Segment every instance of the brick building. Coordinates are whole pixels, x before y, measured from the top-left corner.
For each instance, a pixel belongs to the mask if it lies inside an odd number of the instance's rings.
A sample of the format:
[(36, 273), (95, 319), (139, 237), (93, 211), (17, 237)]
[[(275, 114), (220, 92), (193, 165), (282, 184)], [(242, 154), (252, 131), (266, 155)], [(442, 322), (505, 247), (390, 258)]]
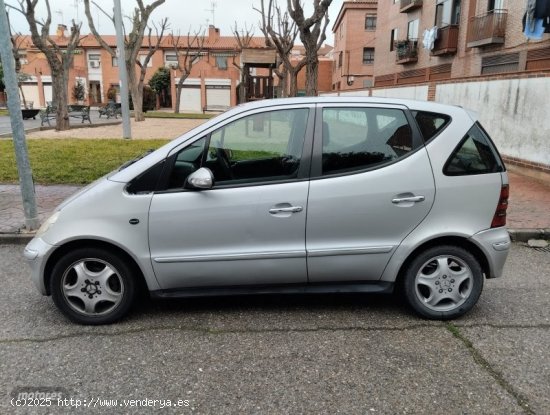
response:
[[(550, 50), (548, 42), (549, 35), (544, 35), (542, 40), (527, 40), (522, 31), (522, 18), (525, 11), (525, 3), (513, 0), (438, 0), (431, 1), (412, 0), (386, 0), (379, 3), (375, 46), (376, 54), (374, 65), (375, 87), (381, 87), (500, 73), (519, 72), (534, 69), (550, 68)], [(423, 37), (425, 30), (433, 29), (437, 34), (432, 50), (423, 47)], [(360, 30), (358, 24), (356, 30)]]
[[(241, 75), (240, 68), (241, 51), (234, 36), (221, 36), (219, 29), (211, 25), (205, 38), (201, 53), (192, 49), (196, 61), (189, 76), (185, 81), (180, 101), (180, 111), (199, 112), (209, 105), (225, 109), (238, 103), (237, 93)], [(94, 106), (104, 105), (107, 101), (107, 92), (111, 89), (117, 90), (118, 101), (119, 81), (117, 60), (101, 47), (93, 35), (89, 34), (81, 39), (79, 48), (75, 51), (73, 64), (69, 74), (69, 103), (73, 103), (72, 88), (77, 81), (81, 81), (86, 87), (86, 104)], [(22, 89), (27, 102), (32, 102), (35, 108), (45, 107), (47, 102), (52, 101), (52, 83), (50, 71), (46, 58), (33, 44), (29, 35), (18, 40), (23, 73), (27, 74), (31, 77), (23, 82)], [(153, 55), (147, 66), (145, 84), (160, 66), (170, 68), (172, 108), (175, 106), (176, 84), (179, 79), (179, 72), (173, 68), (177, 58), (173, 45), (173, 39), (167, 35), (162, 41), (159, 49)], [(324, 47), (320, 52), (320, 71), (319, 75), (321, 91), (330, 91), (331, 70), (330, 58), (324, 55), (330, 52), (331, 47)], [(51, 37), (62, 48), (67, 43), (66, 26), (59, 25), (56, 34)], [(265, 78), (270, 74), (269, 68), (251, 68), (252, 78)], [(264, 37), (252, 37), (248, 48), (265, 49)], [(103, 38), (112, 49), (116, 49), (116, 36), (106, 34)], [(188, 40), (186, 36), (181, 36), (179, 54), (185, 53)], [(145, 37), (142, 50), (139, 54), (140, 60), (148, 53), (148, 41)], [(304, 89), (304, 70), (300, 72), (299, 88)], [(152, 37), (152, 42), (156, 43), (156, 38)], [(136, 64), (136, 72), (140, 68)]]
[(365, 1), (344, 1), (332, 29), (334, 36), (334, 44), (332, 70), (332, 90), (337, 91), (369, 87), (373, 85), (375, 47), (376, 37), (378, 0), (367, 0)]

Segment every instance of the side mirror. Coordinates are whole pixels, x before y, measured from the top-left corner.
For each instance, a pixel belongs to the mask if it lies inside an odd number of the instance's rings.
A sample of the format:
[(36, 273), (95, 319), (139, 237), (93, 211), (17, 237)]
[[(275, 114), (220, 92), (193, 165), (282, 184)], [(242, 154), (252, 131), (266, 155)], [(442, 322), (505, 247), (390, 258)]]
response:
[(214, 184), (214, 178), (213, 174), (209, 168), (202, 167), (188, 176), (185, 183), (184, 187), (194, 189), (211, 189)]

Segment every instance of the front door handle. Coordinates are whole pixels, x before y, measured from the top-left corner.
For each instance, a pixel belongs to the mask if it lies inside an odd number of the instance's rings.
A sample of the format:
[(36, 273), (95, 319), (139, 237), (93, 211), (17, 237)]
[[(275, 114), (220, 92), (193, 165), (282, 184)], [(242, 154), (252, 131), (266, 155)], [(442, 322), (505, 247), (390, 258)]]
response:
[(287, 213), (295, 213), (303, 211), (303, 207), (299, 206), (290, 206), (288, 207), (280, 207), (268, 209), (270, 214)]
[(396, 204), (401, 203), (416, 203), (421, 202), (425, 200), (425, 196), (419, 195), (421, 196), (414, 196), (408, 197), (396, 198), (392, 199), (392, 203)]

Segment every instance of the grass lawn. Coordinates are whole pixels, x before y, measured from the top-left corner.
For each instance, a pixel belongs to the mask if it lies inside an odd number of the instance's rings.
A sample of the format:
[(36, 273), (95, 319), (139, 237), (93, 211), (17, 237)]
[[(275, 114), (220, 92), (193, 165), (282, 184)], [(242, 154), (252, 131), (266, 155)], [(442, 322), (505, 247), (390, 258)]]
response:
[[(125, 162), (142, 154), (147, 150), (159, 148), (170, 140), (132, 140), (110, 139), (31, 139), (27, 141), (30, 161), (35, 182), (39, 184), (86, 184), (91, 182), (118, 167)], [(0, 183), (18, 183), (18, 178), (14, 148), (12, 140), (0, 140)]]
[(189, 113), (180, 113), (176, 114), (171, 112), (149, 111), (145, 114), (145, 118), (166, 118), (189, 119), (209, 119), (215, 116), (217, 114), (211, 114)]
[(8, 110), (6, 109), (0, 109), (0, 116), (8, 116), (9, 114)]

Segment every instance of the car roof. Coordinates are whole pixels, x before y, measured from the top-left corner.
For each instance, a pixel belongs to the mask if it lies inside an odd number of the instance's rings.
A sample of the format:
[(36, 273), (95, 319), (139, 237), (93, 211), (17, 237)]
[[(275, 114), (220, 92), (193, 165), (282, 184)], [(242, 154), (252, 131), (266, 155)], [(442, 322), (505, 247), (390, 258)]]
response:
[(260, 108), (283, 105), (316, 104), (351, 104), (355, 103), (360, 104), (402, 105), (410, 109), (424, 111), (448, 113), (451, 111), (464, 110), (461, 106), (445, 104), (429, 101), (425, 101), (409, 99), (379, 97), (357, 96), (319, 96), (317, 97), (308, 97), (280, 98), (261, 100), (239, 105), (237, 108), (247, 109)]

